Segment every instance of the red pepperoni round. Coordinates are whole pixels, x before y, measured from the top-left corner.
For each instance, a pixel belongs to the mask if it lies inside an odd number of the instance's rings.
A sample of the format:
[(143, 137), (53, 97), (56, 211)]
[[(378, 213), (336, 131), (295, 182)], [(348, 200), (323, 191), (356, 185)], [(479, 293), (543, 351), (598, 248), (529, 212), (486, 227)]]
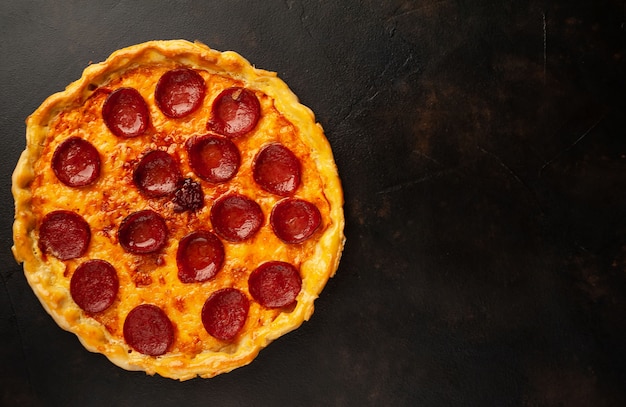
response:
[(173, 118), (180, 118), (190, 114), (199, 108), (205, 96), (205, 82), (201, 75), (195, 71), (187, 68), (182, 68), (169, 71), (162, 75), (156, 86), (155, 93), (155, 101), (160, 110), (167, 116)]
[(237, 173), (240, 163), (240, 156), (239, 151), (233, 142), (223, 137), (209, 135), (191, 138), (187, 144), (187, 149), (191, 166), (194, 172), (201, 178), (212, 183), (222, 183), (228, 181)]
[(132, 138), (142, 135), (148, 127), (150, 120), (149, 108), (143, 98), (135, 88), (119, 88), (111, 93), (106, 100), (103, 106), (102, 113), (105, 123), (112, 133), (120, 137)]
[(202, 309), (201, 316), (202, 322), (207, 332), (212, 336), (218, 339), (226, 341), (233, 339), (243, 327), (245, 323), (249, 309), (249, 299), (240, 291), (233, 288), (224, 288), (213, 293), (206, 301)]
[(75, 303), (82, 309), (88, 313), (97, 313), (103, 311), (111, 306), (117, 295), (119, 287), (119, 283), (117, 273), (114, 267), (109, 263), (103, 260), (90, 260), (80, 265), (73, 274), (70, 281), (70, 293)]
[(165, 220), (158, 214), (151, 210), (142, 210), (131, 214), (123, 220), (118, 230), (118, 239), (120, 244), (126, 251), (137, 254), (144, 254), (156, 252), (162, 248), (166, 243), (168, 232)]
[(171, 321), (162, 309), (152, 304), (143, 304), (136, 307), (128, 313), (123, 326), (123, 333), (126, 343), (135, 350), (143, 354), (151, 356), (158, 356), (166, 353), (174, 341), (174, 328)]
[(215, 202), (211, 210), (210, 216), (211, 222), (216, 233), (224, 239), (233, 242), (240, 242), (250, 238), (259, 230), (263, 222), (263, 214), (259, 205), (254, 201), (242, 195), (233, 194), (221, 198)]
[(135, 169), (133, 176), (134, 182), (140, 191), (146, 196), (152, 198), (166, 196), (175, 192), (182, 181), (182, 177), (177, 162), (171, 155), (164, 151), (154, 150), (146, 154), (141, 160)]
[(212, 116), (207, 125), (208, 129), (220, 134), (230, 137), (238, 137), (246, 134), (254, 129), (260, 117), (260, 104), (254, 92), (245, 88), (237, 87), (232, 87), (223, 91), (217, 96), (212, 105)]
[(300, 243), (310, 238), (321, 223), (321, 215), (319, 210), (313, 203), (299, 199), (285, 199), (274, 206), (270, 218), (270, 223), (276, 235), (285, 242), (293, 244)]
[(39, 247), (43, 252), (48, 253), (61, 260), (68, 260), (82, 256), (87, 250), (90, 241), (91, 233), (89, 225), (81, 216), (73, 212), (64, 210), (49, 212), (42, 220), (39, 230)]
[(212, 233), (207, 231), (196, 231), (185, 236), (179, 243), (176, 257), (178, 269), (178, 276), (181, 282), (186, 283), (201, 282), (206, 281), (214, 277), (222, 267), (225, 255), (223, 245), (219, 238)]
[(78, 137), (71, 137), (63, 142), (56, 148), (51, 161), (52, 168), (57, 178), (64, 184), (71, 187), (81, 187), (86, 186), (92, 183), (99, 177), (101, 163), (100, 156), (96, 148), (89, 142)]
[(301, 178), (300, 163), (297, 157), (287, 148), (281, 144), (277, 143), (273, 143), (264, 147), (256, 156), (253, 167), (253, 177), (256, 183), (268, 192), (281, 196), (288, 196), (294, 193), (300, 184)]
[(277, 308), (284, 307), (293, 303), (300, 291), (302, 281), (298, 271), (294, 266), (288, 263), (277, 261), (271, 261), (263, 264), (253, 271), (250, 276), (248, 282), (249, 291), (253, 298), (262, 305), (269, 308)]

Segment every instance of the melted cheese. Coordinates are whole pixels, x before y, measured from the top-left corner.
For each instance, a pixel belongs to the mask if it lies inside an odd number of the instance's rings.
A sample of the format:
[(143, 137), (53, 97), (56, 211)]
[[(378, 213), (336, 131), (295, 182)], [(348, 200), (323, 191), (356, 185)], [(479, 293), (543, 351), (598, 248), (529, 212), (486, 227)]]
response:
[[(27, 121), (27, 148), (21, 156), (13, 176), (13, 192), (16, 203), (13, 250), (17, 260), (23, 262), (26, 277), (45, 308), (63, 328), (74, 332), (89, 350), (102, 353), (121, 367), (183, 380), (196, 376), (210, 377), (249, 363), (262, 347), (283, 334), (297, 327), (313, 313), (313, 302), (337, 268), (344, 241), (343, 232), (342, 191), (329, 145), (313, 115), (273, 73), (255, 69), (239, 55), (231, 52), (219, 53), (201, 44), (182, 41), (154, 41), (118, 51), (105, 62), (88, 67), (80, 80), (70, 85), (65, 91), (50, 97)], [(261, 104), (261, 118), (253, 133), (233, 140), (241, 153), (241, 165), (236, 176), (226, 184), (214, 185), (200, 180), (191, 170), (184, 145), (190, 137), (207, 133), (206, 126), (213, 99), (224, 89), (231, 86), (244, 86), (254, 91)], [(224, 242), (226, 258), (224, 266), (215, 278), (203, 283), (183, 284), (177, 277), (176, 252), (179, 239), (194, 230), (212, 230), (209, 217), (211, 202), (231, 191), (253, 198), (261, 207), (265, 216), (264, 226), (251, 240), (240, 243)], [(277, 141), (291, 149), (302, 162), (302, 182), (294, 196), (316, 203), (322, 215), (322, 224), (311, 239), (299, 245), (286, 245), (274, 235), (268, 220), (272, 208), (281, 198), (261, 190), (252, 179), (252, 165), (255, 155), (265, 144)], [(147, 199), (139, 193), (132, 180), (133, 169), (144, 153), (157, 149), (165, 151), (178, 158), (182, 175), (201, 183), (205, 196), (205, 206), (197, 212), (176, 213), (169, 198)], [(91, 227), (92, 239), (84, 257), (63, 262), (39, 252), (37, 243), (39, 222), (45, 214), (58, 209), (74, 211), (84, 217)], [(120, 282), (118, 297), (110, 308), (96, 315), (88, 316), (75, 305), (69, 293), (69, 281), (76, 267), (88, 259), (105, 259), (116, 268)], [(248, 276), (258, 265), (271, 260), (287, 261), (299, 268), (304, 283), (294, 308), (287, 310), (268, 310), (252, 300), (247, 287)], [(134, 351), (124, 342), (122, 328), (125, 316), (136, 306), (143, 303), (156, 304), (164, 310), (175, 326), (175, 341), (168, 353), (159, 357), (146, 356)], [(207, 93), (200, 109), (183, 119), (172, 119), (163, 115), (154, 103), (154, 90), (160, 75), (181, 65), (197, 69), (207, 83)], [(200, 318), (201, 308), (212, 292), (225, 287), (237, 287), (251, 299), (247, 321), (239, 335), (231, 342), (218, 341), (205, 331)], [(93, 184), (83, 188), (69, 188), (57, 180), (50, 165), (52, 155), (59, 144), (73, 135), (88, 140), (98, 149), (102, 161), (100, 178)], [(145, 135), (130, 139), (117, 138), (107, 129), (100, 112), (109, 91), (125, 86), (137, 89), (150, 107), (151, 124)], [(132, 212), (150, 208), (166, 218), (169, 233), (167, 246), (157, 254), (137, 255), (125, 252), (117, 242), (117, 229), (121, 221)]]

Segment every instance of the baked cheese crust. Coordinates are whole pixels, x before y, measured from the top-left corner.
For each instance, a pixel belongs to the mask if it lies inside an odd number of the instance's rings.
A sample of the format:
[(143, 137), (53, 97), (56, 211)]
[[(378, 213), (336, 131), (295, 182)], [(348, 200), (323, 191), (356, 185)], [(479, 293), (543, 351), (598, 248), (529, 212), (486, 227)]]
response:
[[(13, 252), (17, 261), (22, 263), (27, 281), (46, 310), (62, 328), (74, 333), (88, 350), (101, 353), (121, 368), (182, 380), (199, 376), (208, 378), (250, 363), (262, 348), (275, 339), (299, 326), (313, 314), (315, 300), (337, 269), (344, 243), (343, 193), (330, 146), (313, 114), (274, 73), (255, 68), (237, 53), (216, 51), (198, 42), (173, 40), (147, 42), (116, 51), (106, 61), (88, 66), (80, 79), (50, 97), (27, 119), (26, 148), (21, 155), (12, 177), (12, 191), (15, 201), (14, 241)], [(185, 151), (185, 143), (191, 137), (207, 134), (207, 125), (213, 101), (222, 90), (235, 86), (252, 90), (260, 102), (261, 112), (258, 124), (250, 134), (233, 139), (241, 154), (241, 165), (235, 177), (226, 183), (214, 185), (201, 180), (193, 172)], [(225, 255), (223, 267), (213, 279), (199, 283), (182, 283), (177, 276), (176, 253), (178, 242), (191, 231), (212, 229), (209, 217), (212, 202), (229, 193), (238, 193), (252, 198), (263, 209), (264, 224), (252, 239), (237, 243), (223, 240)], [(272, 207), (283, 198), (265, 191), (254, 183), (252, 172), (254, 158), (262, 146), (278, 142), (291, 150), (300, 161), (302, 181), (294, 196), (315, 204), (321, 213), (321, 224), (312, 237), (300, 244), (287, 244), (276, 237), (268, 223)], [(148, 199), (133, 185), (133, 169), (141, 157), (151, 150), (166, 151), (178, 160), (182, 176), (200, 183), (205, 194), (203, 207), (196, 211), (176, 211), (170, 199)], [(44, 215), (57, 210), (70, 211), (81, 215), (91, 228), (91, 238), (86, 254), (77, 258), (62, 261), (39, 249), (39, 228)], [(77, 267), (89, 259), (105, 259), (117, 270), (119, 290), (113, 304), (104, 311), (88, 314), (76, 305), (70, 294), (70, 279)], [(124, 319), (133, 308), (145, 303), (154, 304), (164, 310), (174, 326), (174, 342), (165, 354), (157, 356), (144, 355), (126, 344), (123, 333)], [(255, 268), (266, 261), (284, 261), (296, 266), (302, 279), (302, 287), (293, 306), (286, 308), (267, 308), (253, 300), (248, 289), (248, 277)], [(158, 79), (167, 71), (183, 67), (199, 72), (206, 84), (206, 95), (199, 109), (184, 118), (175, 119), (165, 116), (156, 105), (154, 94)], [(250, 308), (243, 328), (233, 340), (225, 341), (214, 338), (204, 329), (200, 316), (204, 302), (213, 292), (226, 287), (237, 288), (250, 299)], [(139, 92), (149, 107), (151, 126), (143, 136), (121, 139), (110, 132), (101, 116), (102, 106), (110, 92), (121, 87), (131, 87)], [(99, 152), (101, 159), (100, 177), (87, 187), (73, 188), (59, 182), (51, 166), (52, 157), (57, 147), (70, 137), (79, 137), (90, 142)], [(166, 246), (155, 254), (135, 254), (125, 251), (119, 243), (116, 232), (122, 220), (132, 212), (151, 208), (165, 219), (169, 232)]]

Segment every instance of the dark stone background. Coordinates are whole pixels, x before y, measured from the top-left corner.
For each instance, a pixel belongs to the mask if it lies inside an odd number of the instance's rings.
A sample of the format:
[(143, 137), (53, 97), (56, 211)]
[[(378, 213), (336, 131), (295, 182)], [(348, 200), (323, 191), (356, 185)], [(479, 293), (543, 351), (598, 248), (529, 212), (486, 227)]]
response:
[[(602, 0), (243, 1), (29, 1), (0, 2), (0, 141), (1, 174), (0, 406), (66, 406), (279, 405), (310, 406), (624, 406), (626, 398), (626, 1)], [(105, 59), (113, 50), (150, 39), (195, 38), (219, 50), (235, 49), (260, 68), (276, 71), (317, 115), (332, 146), (344, 186), (347, 245), (338, 271), (318, 300), (312, 320), (265, 348), (251, 365), (209, 380), (196, 379), (183, 383), (119, 369), (100, 355), (86, 352), (73, 335), (59, 329), (36, 301), (10, 251), (13, 215), (10, 176), (24, 144), (24, 119), (49, 95), (77, 79), (86, 65)]]

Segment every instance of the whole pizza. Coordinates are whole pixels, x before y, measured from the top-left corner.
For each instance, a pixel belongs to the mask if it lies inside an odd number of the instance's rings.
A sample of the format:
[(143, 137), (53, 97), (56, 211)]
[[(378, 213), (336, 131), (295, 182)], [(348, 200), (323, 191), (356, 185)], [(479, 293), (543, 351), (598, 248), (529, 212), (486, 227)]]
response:
[(313, 314), (314, 301), (337, 269), (344, 243), (343, 193), (330, 146), (313, 114), (274, 73), (256, 68), (235, 52), (219, 52), (200, 43), (174, 40), (146, 42), (116, 51), (106, 61), (88, 66), (80, 79), (50, 97), (27, 119), (26, 146), (13, 173), (12, 190), (15, 200), (14, 257), (23, 264), (26, 279), (47, 312), (63, 328), (74, 333), (88, 350), (101, 353), (120, 367), (181, 380), (214, 376), (247, 364), (271, 341), (299, 326)]

